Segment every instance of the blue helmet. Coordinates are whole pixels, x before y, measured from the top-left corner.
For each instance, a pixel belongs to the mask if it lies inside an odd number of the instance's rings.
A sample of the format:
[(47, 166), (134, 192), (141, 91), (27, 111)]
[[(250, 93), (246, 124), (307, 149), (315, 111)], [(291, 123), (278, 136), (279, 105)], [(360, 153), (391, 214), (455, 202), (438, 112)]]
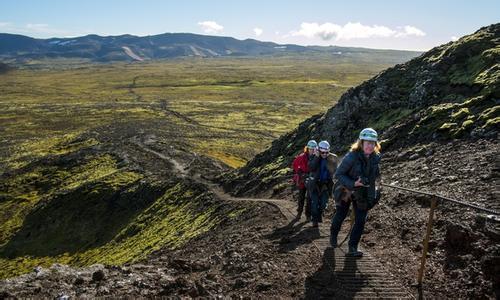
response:
[(309, 142), (308, 140), (307, 147), (307, 148), (314, 149), (316, 149), (318, 146), (317, 142), (314, 140), (310, 140)]

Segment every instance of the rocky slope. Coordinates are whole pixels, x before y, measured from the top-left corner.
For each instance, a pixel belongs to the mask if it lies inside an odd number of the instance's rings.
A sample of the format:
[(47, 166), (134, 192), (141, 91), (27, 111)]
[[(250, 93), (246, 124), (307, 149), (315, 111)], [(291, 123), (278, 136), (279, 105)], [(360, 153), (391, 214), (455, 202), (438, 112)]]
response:
[(299, 250), (292, 248), (285, 248), (277, 241), (291, 234), (284, 220), (277, 209), (265, 204), (242, 204), (248, 211), (224, 222), (214, 230), (194, 239), (187, 245), (176, 250), (162, 249), (153, 253), (146, 259), (135, 263), (118, 266), (97, 264), (84, 268), (71, 268), (65, 265), (55, 264), (46, 268), (37, 267), (27, 274), (0, 282), (0, 298), (7, 297), (53, 297), (61, 299), (65, 297), (134, 297), (157, 297), (172, 296), (185, 298), (198, 297), (228, 297), (299, 298), (312, 291), (304, 288), (303, 282), (313, 276), (316, 268), (316, 264), (321, 261), (321, 257), (306, 235), (294, 244), (287, 244), (286, 247), (301, 246)]
[[(219, 178), (226, 189), (236, 195), (263, 195), (281, 197), (291, 194), (285, 178), (291, 173), (289, 167), (294, 157), (311, 138), (330, 141), (333, 152), (343, 155), (363, 127), (374, 127), (382, 137), (383, 156), (382, 165), (384, 183), (390, 183), (437, 193), (498, 210), (500, 205), (497, 189), (499, 176), (498, 158), (498, 133), (500, 118), (500, 24), (494, 24), (456, 41), (437, 47), (407, 63), (395, 66), (345, 93), (337, 104), (324, 113), (306, 120), (294, 130), (275, 141), (269, 149), (258, 155), (244, 167)], [(443, 203), (440, 207), (434, 231), (426, 286), (427, 292), (444, 296), (450, 290), (462, 297), (483, 297), (499, 293), (498, 260), (500, 253), (498, 224), (471, 210)], [(409, 285), (413, 281), (427, 214), (428, 198), (386, 189), (382, 204), (372, 211), (364, 242), (375, 250), (394, 272), (406, 277)], [(459, 239), (466, 242), (467, 247), (460, 247)]]
[[(171, 138), (156, 130), (166, 124), (137, 123), (127, 120), (77, 136), (68, 136), (61, 140), (46, 142), (43, 153), (28, 151), (32, 145), (26, 145), (23, 153), (29, 157), (10, 156), (9, 167), (0, 176), (0, 299), (8, 298), (127, 297), (181, 296), (186, 297), (209, 296), (224, 296), (299, 297), (305, 293), (303, 282), (315, 273), (316, 265), (322, 260), (311, 242), (314, 237), (302, 232), (295, 241), (283, 245), (280, 241), (294, 233), (275, 206), (255, 202), (225, 201), (194, 179), (195, 176), (214, 177), (228, 168), (210, 159), (190, 152), (187, 145), (176, 144), (176, 148), (169, 147)], [(289, 285), (283, 286), (283, 278), (289, 279)]]

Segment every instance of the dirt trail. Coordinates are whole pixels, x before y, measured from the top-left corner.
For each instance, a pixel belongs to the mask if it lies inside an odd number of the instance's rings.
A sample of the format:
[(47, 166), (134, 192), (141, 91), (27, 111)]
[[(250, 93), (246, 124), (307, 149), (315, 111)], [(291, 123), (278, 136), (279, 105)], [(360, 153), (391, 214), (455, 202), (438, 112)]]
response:
[[(236, 217), (229, 218), (216, 230), (211, 230), (191, 240), (189, 246), (176, 249), (162, 248), (152, 253), (144, 261), (118, 266), (95, 265), (79, 269), (58, 264), (45, 268), (36, 268), (33, 272), (11, 279), (0, 282), (0, 298), (32, 298), (55, 297), (60, 298), (75, 297), (90, 298), (106, 296), (125, 297), (189, 296), (193, 298), (204, 297), (235, 297), (292, 298), (317, 299), (322, 298), (348, 299), (359, 298), (387, 298), (410, 299), (415, 297), (405, 289), (401, 279), (390, 274), (373, 255), (364, 249), (365, 255), (360, 259), (345, 257), (346, 244), (333, 250), (329, 245), (329, 222), (320, 223), (319, 228), (311, 227), (309, 222), (296, 216), (296, 205), (293, 201), (277, 199), (247, 198), (237, 198), (226, 193), (216, 184), (194, 172), (196, 168), (204, 170), (213, 166), (211, 162), (200, 161), (200, 165), (187, 161), (190, 156), (169, 148), (167, 152), (158, 147), (156, 135), (134, 136), (127, 140), (133, 147), (133, 152), (145, 155), (148, 162), (172, 169), (165, 174), (183, 177), (203, 185), (216, 196), (210, 198), (217, 202), (217, 196), (223, 203), (216, 203), (224, 206), (253, 208)], [(348, 232), (343, 231), (339, 237), (342, 241)]]
[[(360, 246), (360, 248), (364, 253), (363, 258), (353, 258), (345, 257), (347, 250), (347, 243), (344, 243), (340, 248), (334, 249), (329, 246), (329, 232), (330, 234), (329, 222), (322, 222), (319, 227), (320, 237), (312, 242), (317, 249), (323, 256), (323, 263), (340, 288), (340, 294), (338, 290), (336, 295), (345, 298), (386, 298), (413, 299), (416, 297), (411, 293), (391, 274), (385, 269), (377, 259)], [(194, 176), (194, 180), (206, 186), (220, 199), (226, 201), (251, 201), (268, 203), (277, 207), (283, 216), (292, 224), (301, 221), (296, 215), (296, 206), (294, 202), (285, 200), (276, 199), (254, 198), (244, 198), (234, 197), (226, 193), (216, 184), (204, 179), (198, 174)], [(144, 143), (140, 142), (137, 138), (133, 141), (138, 147), (145, 151), (153, 154), (161, 159), (169, 161), (175, 169), (182, 176), (188, 175), (188, 170), (176, 159), (149, 148), (145, 145), (155, 142), (150, 139)], [(339, 240), (343, 241), (348, 232), (342, 232), (339, 237)]]

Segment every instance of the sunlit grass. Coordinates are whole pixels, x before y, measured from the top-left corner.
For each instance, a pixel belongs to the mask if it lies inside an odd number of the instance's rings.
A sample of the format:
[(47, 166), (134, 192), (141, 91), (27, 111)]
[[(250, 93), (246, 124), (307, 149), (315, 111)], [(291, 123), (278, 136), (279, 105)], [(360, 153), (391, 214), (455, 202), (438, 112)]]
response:
[[(5, 146), (19, 143), (42, 136), (62, 136), (68, 132), (78, 132), (113, 123), (117, 120), (164, 120), (198, 129), (187, 132), (189, 139), (179, 138), (186, 142), (196, 141), (197, 131), (200, 140), (212, 134), (216, 139), (206, 143), (206, 148), (196, 147), (201, 151), (224, 162), (225, 156), (219, 154), (230, 151), (228, 156), (237, 157), (237, 162), (226, 159), (229, 165), (236, 166), (266, 148), (273, 139), (293, 128), (302, 120), (327, 109), (350, 87), (372, 76), (389, 65), (374, 63), (356, 63), (324, 57), (301, 58), (293, 57), (272, 58), (216, 59), (192, 59), (128, 64), (92, 65), (83, 64), (66, 68), (19, 69), (3, 75), (0, 84), (0, 125), (4, 128)], [(241, 147), (224, 147), (224, 151), (214, 144), (240, 143)], [(226, 138), (220, 132), (229, 133)], [(5, 161), (13, 158), (1, 157)]]
[[(200, 59), (94, 65), (82, 63), (60, 66), (41, 61), (0, 76), (0, 166), (3, 172), (0, 184), (0, 278), (26, 273), (38, 265), (47, 266), (56, 262), (81, 266), (96, 263), (119, 264), (136, 261), (163, 247), (177, 248), (192, 238), (212, 228), (222, 221), (221, 215), (234, 218), (242, 212), (242, 208), (221, 208), (219, 204), (209, 204), (203, 192), (181, 183), (165, 188), (165, 182), (154, 183), (142, 169), (129, 168), (116, 152), (121, 152), (121, 145), (130, 141), (131, 135), (154, 135), (165, 153), (173, 149), (181, 153), (184, 149), (215, 159), (232, 168), (241, 167), (256, 154), (268, 147), (274, 139), (291, 130), (304, 119), (326, 110), (334, 104), (343, 92), (385, 68), (387, 64), (334, 61), (324, 57), (307, 59), (301, 58), (279, 57), (262, 59)], [(272, 170), (277, 176), (285, 174), (288, 170), (276, 168)], [(116, 131), (119, 124), (128, 127), (129, 131)]]

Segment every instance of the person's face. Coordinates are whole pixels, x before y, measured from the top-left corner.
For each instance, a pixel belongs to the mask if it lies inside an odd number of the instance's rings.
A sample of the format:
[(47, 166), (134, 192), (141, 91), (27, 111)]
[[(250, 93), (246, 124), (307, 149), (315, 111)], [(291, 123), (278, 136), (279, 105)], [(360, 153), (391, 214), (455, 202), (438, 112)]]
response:
[(314, 153), (314, 148), (308, 148), (308, 153), (309, 155), (313, 155)]
[(363, 150), (366, 155), (369, 155), (373, 153), (376, 145), (376, 142), (370, 141), (363, 141)]
[(320, 154), (322, 158), (326, 158), (328, 154), (328, 151), (326, 150), (322, 150), (324, 149), (320, 150)]

